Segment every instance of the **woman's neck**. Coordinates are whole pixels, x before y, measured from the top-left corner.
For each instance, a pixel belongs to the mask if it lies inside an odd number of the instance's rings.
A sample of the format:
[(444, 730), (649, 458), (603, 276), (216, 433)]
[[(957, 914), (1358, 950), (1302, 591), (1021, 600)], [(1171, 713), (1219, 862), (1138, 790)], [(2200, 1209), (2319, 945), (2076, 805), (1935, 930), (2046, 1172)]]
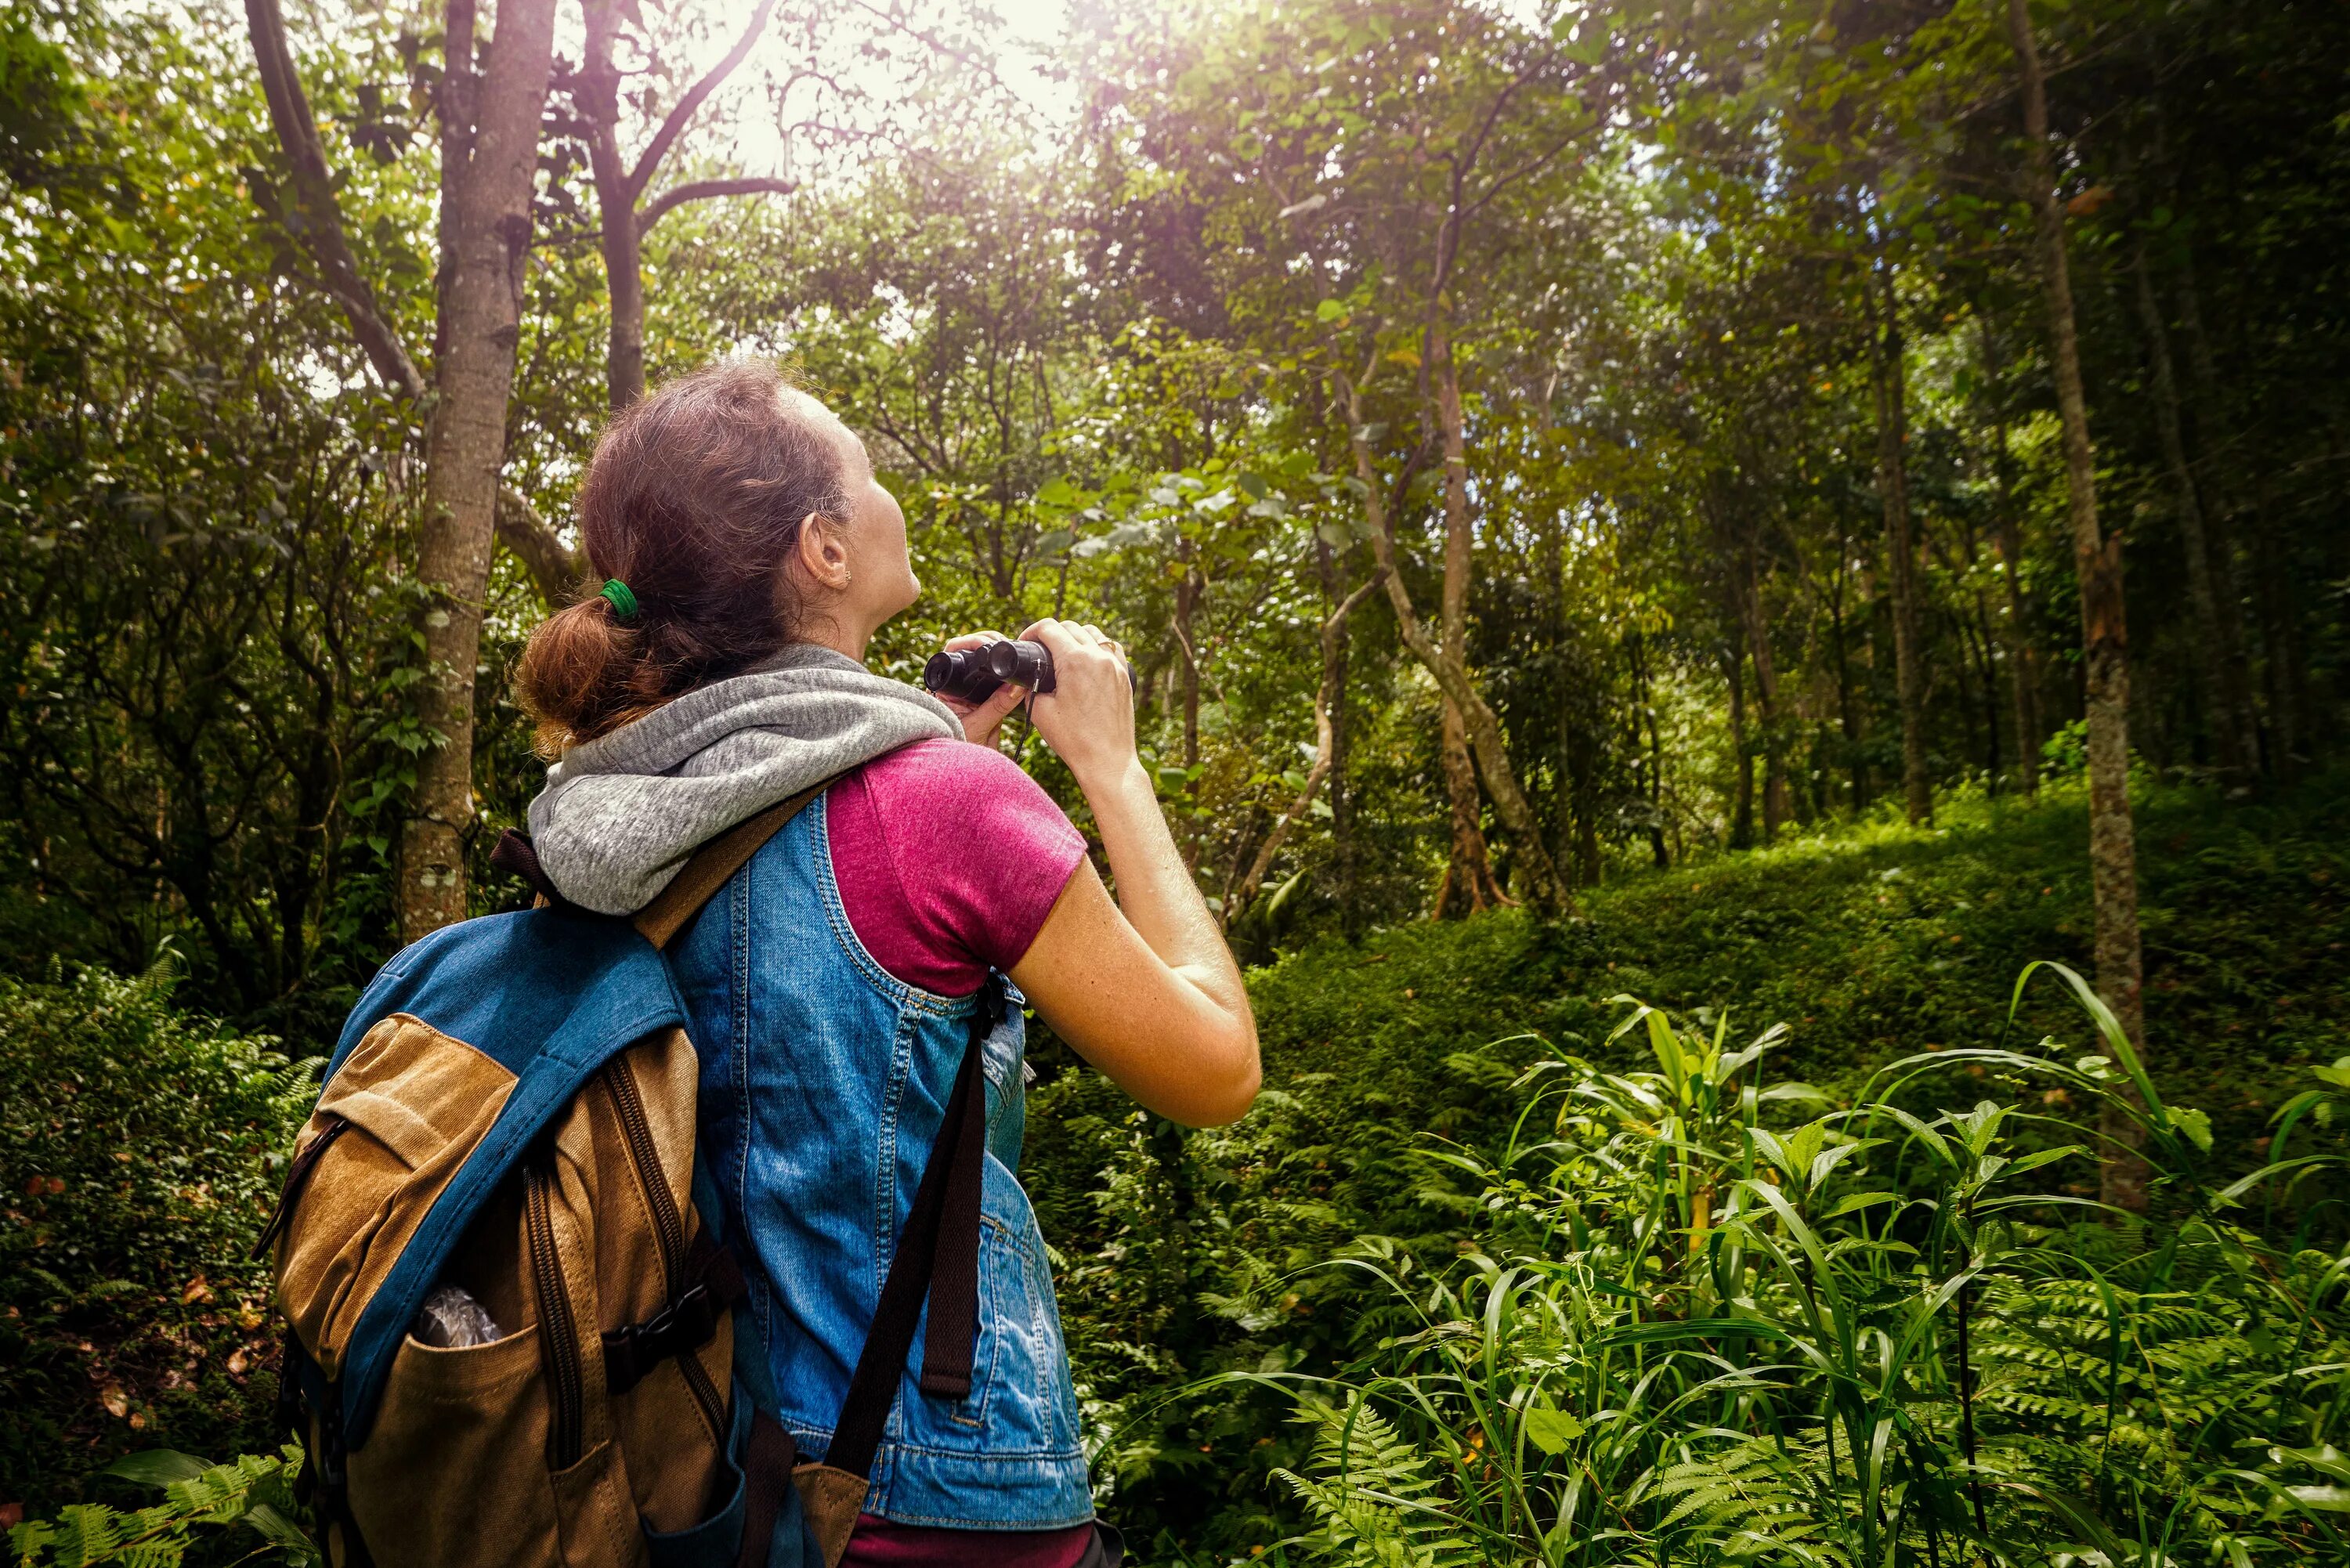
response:
[(795, 641), (837, 651), (859, 663), (864, 664), (871, 639), (878, 628), (847, 626), (836, 618), (813, 618), (802, 630)]

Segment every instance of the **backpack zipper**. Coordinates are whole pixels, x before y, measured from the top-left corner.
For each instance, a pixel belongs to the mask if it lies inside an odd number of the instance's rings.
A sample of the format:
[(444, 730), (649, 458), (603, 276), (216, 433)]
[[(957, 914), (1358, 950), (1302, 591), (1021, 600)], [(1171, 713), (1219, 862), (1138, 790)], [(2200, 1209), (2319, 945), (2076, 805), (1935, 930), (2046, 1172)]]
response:
[(329, 1112), (319, 1132), (292, 1160), (277, 1204), (261, 1235), (247, 1255), (255, 1262), (268, 1255), (270, 1249), (289, 1223), (314, 1169), (333, 1144), (351, 1125), (346, 1118)]
[[(608, 1063), (600, 1074), (624, 1135), (631, 1163), (648, 1201), (669, 1299), (675, 1300), (686, 1288), (682, 1275), (686, 1244), (683, 1221), (669, 1187), (639, 1094), (625, 1066), (617, 1058)], [(719, 1442), (725, 1423), (721, 1397), (697, 1355), (686, 1350), (675, 1358), (702, 1411), (713, 1442)]]
[(544, 1162), (535, 1158), (526, 1170), (525, 1220), (536, 1290), (544, 1355), (552, 1388), (553, 1414), (550, 1438), (550, 1468), (560, 1471), (578, 1462), (583, 1444), (584, 1382), (574, 1314), (556, 1251), (549, 1195), (550, 1177)]

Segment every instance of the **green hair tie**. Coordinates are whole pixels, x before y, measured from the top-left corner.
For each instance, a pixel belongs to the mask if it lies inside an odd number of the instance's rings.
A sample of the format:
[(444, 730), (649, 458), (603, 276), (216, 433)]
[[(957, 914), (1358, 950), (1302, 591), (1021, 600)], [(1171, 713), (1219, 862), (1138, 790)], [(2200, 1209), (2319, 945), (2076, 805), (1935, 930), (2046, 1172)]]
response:
[(639, 603), (632, 591), (619, 578), (608, 579), (599, 591), (599, 595), (609, 603), (617, 618), (626, 621), (635, 618), (639, 612)]

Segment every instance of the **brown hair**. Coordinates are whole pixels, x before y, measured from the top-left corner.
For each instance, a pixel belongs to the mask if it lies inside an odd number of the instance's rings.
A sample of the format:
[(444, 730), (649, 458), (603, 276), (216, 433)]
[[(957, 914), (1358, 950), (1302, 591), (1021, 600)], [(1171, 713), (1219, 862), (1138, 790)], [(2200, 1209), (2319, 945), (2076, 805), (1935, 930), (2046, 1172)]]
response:
[(617, 577), (633, 592), (639, 610), (625, 622), (599, 592), (590, 592), (536, 628), (516, 671), (520, 700), (537, 725), (539, 750), (552, 759), (565, 747), (602, 736), (698, 686), (740, 673), (795, 639), (804, 609), (785, 564), (795, 554), (802, 523), (811, 513), (845, 521), (849, 506), (841, 448), (780, 369), (768, 361), (746, 360), (718, 364), (671, 380), (612, 420), (598, 442), (577, 506), (594, 587)]

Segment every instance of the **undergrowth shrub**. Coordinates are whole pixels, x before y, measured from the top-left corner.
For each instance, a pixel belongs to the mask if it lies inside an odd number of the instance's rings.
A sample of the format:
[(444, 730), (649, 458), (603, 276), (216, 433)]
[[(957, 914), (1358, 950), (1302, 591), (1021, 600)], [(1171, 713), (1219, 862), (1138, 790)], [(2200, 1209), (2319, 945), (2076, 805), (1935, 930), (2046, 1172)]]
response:
[[(1323, 1268), (1374, 1277), (1390, 1299), (1389, 1328), (1367, 1353), (1330, 1376), (1232, 1372), (1220, 1381), (1289, 1390), (1312, 1449), (1280, 1476), (1311, 1520), (1263, 1560), (1361, 1564), (2012, 1564), (2343, 1562), (2349, 1552), (2350, 1249), (2313, 1247), (2302, 1228), (2263, 1229), (2278, 1191), (2314, 1213), (2342, 1161), (2329, 1143), (2222, 1183), (2201, 1112), (2165, 1102), (2086, 985), (2060, 971), (2095, 1024), (2104, 1053), (1981, 1049), (1891, 1063), (1850, 1106), (1801, 1121), (1771, 1113), (1819, 1103), (1816, 1090), (1765, 1077), (1778, 1027), (1733, 1050), (1723, 1027), (1690, 1030), (1639, 1006), (1623, 1028), (1646, 1037), (1654, 1068), (1615, 1072), (1576, 1056), (1539, 1064), (1522, 1079), (1531, 1114), (1519, 1135), (1491, 1154), (1453, 1154), (1487, 1220), (1480, 1249), (1448, 1268), (1367, 1239)], [(2157, 1189), (2152, 1218), (2111, 1217), (2050, 1179), (2070, 1168), (2093, 1178), (2106, 1106), (2142, 1128)], [(1906, 1085), (1976, 1065), (2002, 1097), (1921, 1116), (1900, 1103)], [(2279, 1116), (2340, 1122), (2350, 1110), (2348, 1060)], [(2074, 1109), (2044, 1114), (2052, 1086)]]
[(0, 1501), (39, 1514), (82, 1495), (82, 1478), (127, 1450), (166, 1445), (213, 1453), (273, 1449), (274, 1348), (266, 1310), (266, 1265), (245, 1257), (281, 1182), (285, 1157), (317, 1091), (313, 1066), (290, 1064), (271, 1040), (231, 1033), (175, 1011), (171, 1002), (176, 968), (168, 960), (132, 979), (89, 968), (32, 983), (0, 980)]

